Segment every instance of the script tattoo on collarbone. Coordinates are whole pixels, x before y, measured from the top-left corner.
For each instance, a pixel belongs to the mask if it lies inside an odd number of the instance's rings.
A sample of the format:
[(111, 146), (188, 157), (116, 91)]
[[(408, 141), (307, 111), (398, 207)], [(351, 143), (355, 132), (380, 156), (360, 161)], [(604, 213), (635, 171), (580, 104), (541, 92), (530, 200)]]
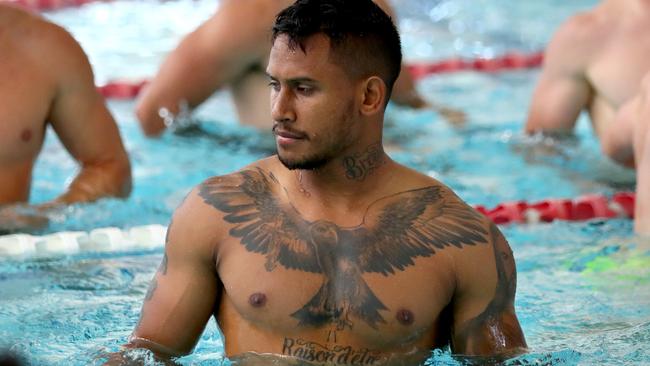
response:
[(380, 199), (368, 207), (362, 223), (355, 227), (341, 227), (329, 221), (319, 220), (314, 222), (303, 219), (295, 208), (283, 208), (273, 192), (278, 190), (279, 183), (275, 177), (258, 168), (227, 176), (209, 179), (200, 188), (199, 193), (206, 203), (225, 213), (224, 220), (234, 225), (228, 234), (239, 239), (249, 252), (266, 256), (265, 269), (270, 272), (279, 265), (287, 269), (322, 274), (324, 282), (315, 295), (301, 308), (290, 314), (299, 321), (299, 325), (318, 327), (333, 323), (337, 330), (352, 329), (354, 317), (376, 329), (379, 323), (386, 323), (379, 311), (389, 310), (375, 294), (362, 277), (365, 272), (390, 276), (413, 265), (416, 257), (428, 257), (449, 246), (459, 247), (486, 243), (487, 232), (480, 215), (457, 200), (443, 197), (440, 187), (434, 186), (403, 192)]

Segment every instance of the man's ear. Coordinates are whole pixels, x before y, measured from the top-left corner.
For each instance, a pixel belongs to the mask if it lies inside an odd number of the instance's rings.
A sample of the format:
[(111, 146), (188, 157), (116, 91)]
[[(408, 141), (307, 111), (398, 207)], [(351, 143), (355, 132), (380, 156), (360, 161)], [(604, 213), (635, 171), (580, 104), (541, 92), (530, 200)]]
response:
[(361, 114), (366, 115), (372, 115), (382, 111), (385, 107), (387, 95), (387, 88), (383, 80), (376, 75), (365, 80), (362, 86), (361, 93), (362, 93), (360, 109)]

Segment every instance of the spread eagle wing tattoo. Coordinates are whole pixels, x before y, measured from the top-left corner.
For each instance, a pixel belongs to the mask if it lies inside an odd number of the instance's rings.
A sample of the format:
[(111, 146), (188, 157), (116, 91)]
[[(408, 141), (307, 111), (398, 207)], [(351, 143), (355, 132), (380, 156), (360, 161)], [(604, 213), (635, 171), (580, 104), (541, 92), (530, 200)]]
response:
[(314, 248), (304, 239), (309, 237), (305, 231), (309, 223), (301, 218), (293, 207), (289, 210), (281, 208), (278, 201), (274, 197), (272, 184), (279, 184), (273, 175), (267, 177), (259, 168), (255, 170), (247, 170), (235, 175), (211, 178), (200, 187), (199, 194), (205, 202), (226, 213), (224, 220), (235, 225), (230, 231), (231, 236), (239, 238), (248, 251), (265, 255), (267, 259), (266, 269), (270, 271), (279, 263), (288, 269), (295, 269), (319, 274), (321, 270)]
[(371, 205), (364, 217), (364, 222), (357, 228), (343, 231), (341, 240), (358, 243), (355, 255), (360, 271), (380, 273), (384, 275), (393, 274), (395, 270), (402, 270), (414, 264), (413, 259), (417, 257), (428, 257), (449, 246), (461, 247), (465, 245), (472, 245), (487, 243), (487, 232), (482, 215), (466, 206), (463, 202), (456, 198), (449, 198), (442, 195), (440, 187), (432, 186), (401, 193), (385, 198), (392, 201), (385, 205)]

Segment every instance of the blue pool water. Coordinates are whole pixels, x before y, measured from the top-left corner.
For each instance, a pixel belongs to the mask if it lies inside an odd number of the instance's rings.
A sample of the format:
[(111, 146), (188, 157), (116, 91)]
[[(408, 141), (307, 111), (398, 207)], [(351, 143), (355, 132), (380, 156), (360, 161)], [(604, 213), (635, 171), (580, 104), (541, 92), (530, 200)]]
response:
[[(550, 139), (523, 137), (521, 130), (538, 70), (494, 74), (463, 73), (432, 76), (421, 81), (418, 88), (429, 98), (465, 110), (470, 119), (465, 127), (453, 128), (433, 112), (411, 111), (391, 106), (387, 116), (386, 137), (392, 158), (444, 181), (469, 203), (491, 206), (504, 201), (519, 199), (530, 201), (551, 197), (572, 197), (588, 193), (611, 193), (634, 188), (634, 175), (599, 156), (599, 147), (583, 116), (575, 139), (559, 143)], [(650, 243), (632, 236), (632, 224), (628, 219), (571, 223), (503, 226), (519, 264), (517, 310), (531, 353), (509, 364), (518, 365), (650, 365)], [(101, 364), (101, 355), (118, 349), (135, 325), (147, 286), (162, 256), (161, 249), (20, 260), (0, 260), (0, 344), (28, 356), (33, 365), (78, 365)], [(207, 133), (184, 136), (165, 135), (158, 141), (143, 138), (133, 116), (133, 102), (110, 102), (133, 162), (135, 188), (127, 201), (109, 200), (69, 208), (53, 215), (51, 225), (42, 233), (112, 226), (123, 228), (153, 223), (166, 224), (176, 206), (189, 189), (209, 176), (226, 173), (269, 154), (274, 148), (269, 132), (237, 127), (227, 93), (219, 93), (197, 113)], [(407, 60), (434, 60), (458, 55), (467, 57), (497, 55), (509, 50), (532, 51), (541, 49), (559, 23), (577, 11), (593, 6), (597, 1), (471, 0), (394, 0), (406, 5), (398, 10)], [(65, 26), (78, 38), (90, 56), (99, 82), (123, 77), (138, 78), (152, 76), (165, 53), (174, 46), (180, 37), (210, 15), (217, 4), (213, 1), (124, 1), (97, 4), (48, 14), (49, 18)], [(34, 172), (33, 201), (40, 202), (56, 196), (74, 173), (76, 166), (53, 136), (48, 137)], [(216, 325), (211, 321), (193, 354), (179, 360), (185, 365), (214, 365), (223, 355), (222, 341)], [(429, 364), (450, 365), (462, 364), (445, 351), (434, 352)]]

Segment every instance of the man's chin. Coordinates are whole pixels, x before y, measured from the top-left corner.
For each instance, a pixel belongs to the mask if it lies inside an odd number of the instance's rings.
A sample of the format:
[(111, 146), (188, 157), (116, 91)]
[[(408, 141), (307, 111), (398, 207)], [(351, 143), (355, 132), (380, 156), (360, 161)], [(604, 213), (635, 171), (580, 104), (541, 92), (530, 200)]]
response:
[(277, 154), (280, 161), (287, 169), (292, 170), (314, 170), (319, 168), (325, 165), (330, 159), (324, 158), (312, 158), (294, 159), (286, 157), (281, 154)]

